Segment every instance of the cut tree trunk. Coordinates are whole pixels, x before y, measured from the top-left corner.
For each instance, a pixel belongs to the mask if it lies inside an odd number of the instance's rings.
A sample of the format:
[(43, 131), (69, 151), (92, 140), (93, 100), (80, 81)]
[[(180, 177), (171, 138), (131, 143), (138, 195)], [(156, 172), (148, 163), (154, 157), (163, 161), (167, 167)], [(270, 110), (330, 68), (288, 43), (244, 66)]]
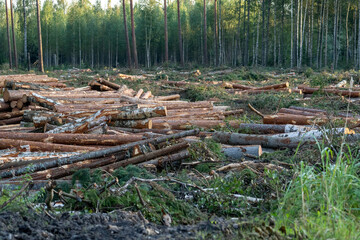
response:
[(30, 141), (50, 143), (70, 145), (98, 145), (115, 146), (137, 141), (139, 141), (143, 139), (142, 135), (134, 135), (136, 134), (128, 135), (99, 135), (77, 134), (69, 134), (63, 133), (59, 134), (39, 133), (25, 133), (19, 134), (15, 132), (0, 132), (0, 139), (9, 139)]
[(14, 148), (20, 148), (21, 146), (28, 145), (30, 146), (31, 151), (46, 151), (65, 152), (76, 152), (93, 151), (97, 149), (93, 147), (75, 146), (74, 146), (59, 144), (46, 143), (30, 141), (19, 140), (9, 139), (1, 139), (0, 142), (0, 149)]
[(134, 164), (133, 165), (148, 161), (152, 159), (171, 154), (171, 153), (180, 151), (181, 150), (188, 148), (190, 146), (189, 143), (185, 142), (181, 142), (181, 143), (176, 144), (162, 149), (156, 150), (152, 152), (141, 155), (131, 158), (124, 160), (102, 167), (103, 170), (110, 171), (110, 172), (117, 169), (121, 167), (125, 167), (129, 165)]
[(282, 114), (280, 113), (276, 115), (270, 115), (264, 116), (263, 121), (264, 124), (283, 124), (304, 125), (315, 125), (313, 124), (322, 125), (329, 121), (326, 117), (316, 116), (306, 116), (300, 115), (286, 114)]
[(239, 127), (239, 131), (241, 131), (254, 134), (272, 134), (283, 133), (298, 132), (302, 132), (312, 130), (314, 129), (310, 126), (300, 126), (288, 124), (284, 125), (270, 124), (246, 124), (242, 123)]
[(174, 134), (151, 139), (144, 140), (127, 144), (94, 151), (74, 156), (62, 158), (53, 159), (45, 160), (47, 159), (42, 160), (38, 163), (34, 163), (29, 166), (21, 167), (13, 170), (9, 170), (0, 172), (0, 178), (7, 178), (24, 174), (30, 172), (34, 172), (48, 169), (56, 167), (83, 161), (86, 160), (98, 158), (108, 156), (112, 154), (118, 153), (140, 145), (149, 144), (147, 143), (158, 144), (173, 139), (177, 139), (189, 136), (197, 135), (200, 131), (195, 129), (196, 130), (184, 131)]

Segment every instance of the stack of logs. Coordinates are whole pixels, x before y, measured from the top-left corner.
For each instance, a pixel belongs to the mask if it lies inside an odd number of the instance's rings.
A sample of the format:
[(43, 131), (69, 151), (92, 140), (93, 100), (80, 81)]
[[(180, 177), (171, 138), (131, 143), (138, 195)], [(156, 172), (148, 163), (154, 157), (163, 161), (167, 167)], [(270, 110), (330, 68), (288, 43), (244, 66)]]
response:
[[(154, 96), (151, 92), (140, 89), (136, 91), (125, 86), (102, 79), (90, 82), (88, 87), (69, 89), (59, 84), (50, 86), (46, 76), (38, 77), (39, 81), (26, 82), (37, 77), (33, 75), (4, 76), (3, 98), (0, 102), (0, 151), (0, 177), (5, 181), (16, 181), (29, 172), (31, 177), (35, 180), (68, 178), (75, 171), (83, 168), (98, 169), (109, 171), (132, 164), (151, 165), (162, 167), (167, 163), (187, 159), (190, 155), (188, 148), (193, 141), (198, 142), (202, 138), (211, 138), (221, 143), (224, 154), (229, 158), (236, 160), (247, 158), (258, 158), (263, 152), (278, 148), (295, 148), (301, 143), (312, 143), (323, 138), (325, 132), (319, 130), (318, 126), (330, 120), (325, 110), (293, 107), (281, 109), (276, 115), (263, 116), (263, 124), (241, 124), (237, 121), (224, 121), (227, 116), (243, 114), (243, 109), (229, 110), (227, 106), (214, 106), (212, 101), (189, 102), (180, 100), (180, 95)], [(288, 89), (288, 83), (280, 85), (272, 85), (266, 89), (262, 88), (243, 89), (243, 91), (253, 92), (267, 90)], [(237, 133), (215, 132), (211, 130), (219, 126), (227, 126), (247, 134)], [(349, 134), (353, 132), (346, 128), (332, 129), (335, 134)], [(357, 116), (338, 114), (335, 119), (341, 118), (353, 121)], [(22, 108), (10, 106), (12, 101), (23, 102)], [(346, 137), (352, 141), (359, 139), (356, 134)], [(205, 131), (190, 130), (192, 128), (201, 128)], [(231, 88), (240, 89), (234, 83)]]
[[(4, 76), (0, 113), (0, 161), (2, 165), (0, 169), (0, 174), (3, 179), (11, 178), (15, 180), (31, 168), (33, 179), (63, 178), (71, 175), (75, 170), (83, 168), (102, 168), (110, 171), (127, 165), (141, 163), (155, 159), (156, 165), (169, 161), (186, 158), (189, 154), (187, 150), (189, 143), (182, 138), (198, 134), (197, 130), (186, 130), (196, 127), (211, 129), (215, 127), (228, 125), (234, 127), (238, 126), (238, 121), (225, 121), (226, 116), (242, 114), (243, 110), (228, 110), (228, 106), (214, 106), (212, 101), (191, 102), (181, 101), (178, 94), (167, 96), (155, 96), (149, 91), (140, 90), (136, 91), (125, 86), (101, 79), (91, 82), (88, 87), (70, 89), (60, 83), (55, 86), (54, 81), (46, 76), (24, 75)], [(17, 105), (21, 102), (22, 106)]]

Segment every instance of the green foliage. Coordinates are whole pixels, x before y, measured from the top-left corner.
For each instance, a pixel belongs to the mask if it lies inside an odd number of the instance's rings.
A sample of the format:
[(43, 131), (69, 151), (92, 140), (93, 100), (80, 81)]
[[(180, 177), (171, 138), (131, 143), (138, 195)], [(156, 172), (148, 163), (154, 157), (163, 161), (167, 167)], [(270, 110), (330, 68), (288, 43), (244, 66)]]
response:
[(286, 108), (291, 106), (295, 106), (299, 105), (299, 102), (295, 100), (297, 96), (293, 94), (289, 95), (290, 94), (280, 93), (276, 93), (270, 92), (272, 93), (264, 93), (253, 96), (249, 99), (250, 104), (254, 107), (259, 110), (264, 110), (268, 112), (271, 111), (275, 111), (281, 108)]
[(330, 148), (324, 148), (319, 146), (319, 150), (321, 154), (320, 172), (316, 166), (308, 166), (301, 162), (294, 179), (285, 193), (284, 198), (279, 201), (280, 205), (275, 215), (279, 225), (284, 225), (298, 230), (305, 234), (309, 239), (318, 238), (326, 239), (330, 238), (341, 239), (358, 239), (360, 235), (358, 234), (360, 215), (360, 204), (358, 200), (360, 196), (359, 159), (357, 155), (353, 156), (349, 148), (349, 153), (340, 152), (336, 157), (335, 164), (332, 159), (335, 154)]
[(221, 100), (227, 100), (231, 99), (231, 96), (226, 92), (225, 88), (208, 85), (202, 85), (200, 86), (190, 86), (186, 91), (186, 95), (185, 97), (191, 101), (202, 101), (207, 100), (211, 98), (218, 98)]
[(119, 181), (119, 184), (123, 184), (127, 181), (132, 177), (149, 178), (155, 177), (154, 176), (144, 169), (133, 165), (130, 165), (125, 168), (120, 168), (115, 171), (114, 170), (113, 176), (117, 177)]
[(313, 69), (311, 68), (307, 68), (304, 74), (306, 78), (307, 78), (311, 77), (314, 73)]

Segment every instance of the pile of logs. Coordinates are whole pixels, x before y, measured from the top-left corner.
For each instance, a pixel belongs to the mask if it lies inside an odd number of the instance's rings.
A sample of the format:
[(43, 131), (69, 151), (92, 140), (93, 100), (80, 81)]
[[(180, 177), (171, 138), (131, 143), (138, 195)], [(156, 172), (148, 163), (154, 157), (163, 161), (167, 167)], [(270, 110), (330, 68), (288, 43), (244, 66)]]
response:
[[(42, 75), (15, 75), (13, 76), (1, 76), (3, 97), (0, 101), (0, 177), (5, 180), (16, 181), (29, 172), (34, 180), (69, 178), (74, 171), (85, 168), (94, 169), (102, 169), (110, 172), (118, 168), (133, 164), (162, 167), (168, 163), (185, 159), (190, 156), (189, 147), (193, 142), (199, 142), (203, 138), (211, 138), (222, 144), (222, 151), (228, 158), (237, 161), (246, 158), (258, 158), (263, 152), (278, 148), (295, 148), (302, 143), (312, 143), (323, 138), (328, 132), (321, 131), (318, 127), (331, 119), (343, 119), (357, 123), (357, 117), (350, 114), (340, 114), (329, 117), (325, 110), (295, 107), (283, 108), (275, 115), (263, 116), (263, 124), (242, 124), (238, 121), (226, 121), (227, 116), (237, 116), (243, 113), (242, 109), (231, 110), (226, 106), (216, 106), (210, 101), (191, 102), (180, 100), (180, 95), (154, 96), (150, 91), (136, 90), (102, 79), (91, 81), (87, 87), (71, 89), (58, 80)], [(235, 84), (223, 86), (244, 93), (254, 93), (266, 91), (277, 91), (289, 89), (289, 83), (256, 88)], [(247, 134), (237, 133), (214, 132), (217, 127), (228, 127)], [(333, 129), (334, 134), (354, 134), (347, 128)], [(352, 135), (347, 138), (352, 141), (359, 139), (358, 135)], [(203, 132), (191, 129), (200, 128)]]
[(181, 138), (192, 135), (196, 135), (198, 131), (188, 129), (199, 127), (205, 129), (210, 129), (220, 126), (227, 126), (237, 127), (239, 123), (235, 121), (225, 121), (226, 116), (243, 114), (243, 110), (228, 110), (228, 106), (216, 106), (210, 101), (193, 102), (181, 101), (178, 94), (167, 96), (155, 96), (149, 91), (141, 89), (137, 91), (104, 79), (98, 79), (89, 83), (88, 87), (72, 89), (67, 88), (58, 81), (46, 76), (26, 75), (3, 76), (3, 97), (0, 101), (0, 160), (1, 166), (0, 175), (4, 178), (11, 178), (15, 179), (26, 172), (34, 172), (30, 175), (35, 179), (61, 178), (71, 175), (75, 170), (83, 168), (101, 168), (110, 171), (131, 164), (143, 163), (151, 160), (160, 165), (165, 161), (172, 161), (190, 156), (187, 150), (189, 143)]

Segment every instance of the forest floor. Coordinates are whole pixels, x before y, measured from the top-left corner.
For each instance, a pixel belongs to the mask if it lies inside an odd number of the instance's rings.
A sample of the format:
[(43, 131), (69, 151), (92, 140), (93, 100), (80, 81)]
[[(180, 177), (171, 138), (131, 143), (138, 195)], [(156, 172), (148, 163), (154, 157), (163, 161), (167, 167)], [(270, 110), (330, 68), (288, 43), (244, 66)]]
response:
[[(267, 169), (246, 169), (213, 175), (212, 171), (230, 162), (219, 151), (217, 143), (209, 141), (194, 146), (189, 163), (200, 160), (198, 164), (168, 166), (162, 169), (150, 169), (132, 166), (115, 171), (112, 175), (118, 177), (121, 187), (132, 177), (150, 179), (170, 176), (203, 189), (208, 189), (211, 194), (170, 183), (160, 183), (155, 188), (146, 183), (139, 183), (140, 195), (134, 186), (121, 197), (113, 197), (110, 192), (99, 198), (95, 198), (87, 187), (95, 183), (99, 184), (109, 180), (100, 173), (81, 170), (73, 175), (73, 182), (58, 185), (66, 192), (80, 182), (84, 188), (83, 193), (92, 201), (104, 207), (100, 211), (92, 208), (81, 202), (71, 201), (61, 208), (48, 212), (41, 205), (46, 199), (45, 189), (34, 190), (17, 199), (0, 212), (0, 239), (188, 239), (360, 239), (360, 145), (347, 143), (340, 136), (332, 135), (327, 139), (314, 144), (294, 148), (284, 148), (266, 153), (251, 161), (282, 166), (283, 171)], [(158, 69), (146, 72), (148, 79), (124, 79), (118, 76), (120, 72), (132, 75), (146, 74), (141, 71), (129, 72), (117, 69), (93, 71), (59, 70), (47, 72), (49, 76), (55, 77), (66, 81), (68, 86), (86, 86), (93, 79), (99, 77), (113, 79), (115, 83), (125, 84), (131, 88), (148, 90), (158, 96), (179, 93), (182, 99), (192, 101), (212, 100), (217, 105), (226, 105), (234, 109), (244, 109), (244, 113), (238, 117), (228, 117), (227, 120), (235, 120), (241, 123), (262, 123), (262, 118), (247, 107), (249, 103), (263, 114), (276, 114), (279, 109), (295, 106), (326, 110), (329, 116), (334, 116), (341, 112), (350, 112), (354, 115), (360, 115), (360, 103), (340, 96), (328, 94), (321, 91), (322, 87), (353, 78), (355, 86), (360, 84), (360, 73), (355, 71), (328, 72), (300, 71), (265, 69), (201, 69), (197, 72), (185, 72), (174, 69)], [(308, 98), (296, 93), (270, 91), (259, 94), (236, 95), (226, 90), (221, 86), (221, 82), (232, 82), (257, 87), (288, 82), (291, 90), (301, 84), (321, 87), (318, 91)], [(5, 188), (1, 192), (0, 204), (12, 197), (13, 191)], [(328, 121), (323, 128), (345, 127), (345, 121)], [(194, 83), (180, 87), (166, 86), (164, 80)], [(167, 227), (163, 225), (163, 211), (172, 217), (172, 227)], [(228, 132), (240, 132), (236, 128), (226, 126), (213, 129)], [(217, 157), (216, 161), (207, 161), (209, 149)]]

